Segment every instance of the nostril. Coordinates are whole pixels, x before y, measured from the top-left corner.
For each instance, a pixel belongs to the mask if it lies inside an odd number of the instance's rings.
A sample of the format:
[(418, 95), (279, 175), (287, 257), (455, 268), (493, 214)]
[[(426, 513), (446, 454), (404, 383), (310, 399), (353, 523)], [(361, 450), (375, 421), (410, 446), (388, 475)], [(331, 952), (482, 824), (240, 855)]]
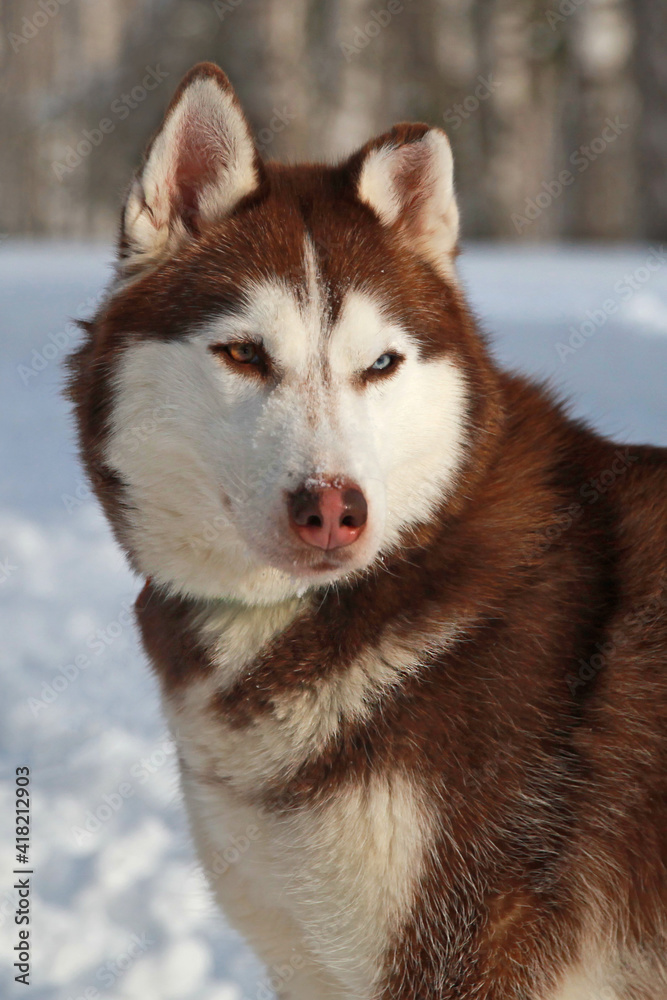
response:
[(292, 526), (301, 540), (312, 546), (323, 549), (334, 549), (349, 545), (356, 540), (364, 529), (367, 519), (367, 504), (363, 493), (354, 485), (342, 485), (333, 480), (330, 486), (328, 482), (318, 481), (316, 488), (305, 486), (293, 493), (287, 493), (288, 514)]
[(289, 496), (288, 502), (291, 518), (298, 527), (322, 528), (322, 522), (319, 499), (318, 495), (306, 489), (302, 489)]
[(339, 524), (354, 530), (361, 528), (366, 524), (367, 518), (367, 502), (362, 492), (355, 488), (350, 488), (344, 492), (344, 511)]

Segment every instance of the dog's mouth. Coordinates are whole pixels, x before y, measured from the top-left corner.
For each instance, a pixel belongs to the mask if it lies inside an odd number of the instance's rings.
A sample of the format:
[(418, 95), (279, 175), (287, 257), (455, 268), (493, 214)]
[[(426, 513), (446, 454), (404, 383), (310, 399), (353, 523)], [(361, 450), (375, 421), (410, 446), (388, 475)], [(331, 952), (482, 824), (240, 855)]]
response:
[(304, 545), (303, 550), (290, 547), (290, 551), (273, 555), (265, 554), (271, 564), (277, 569), (296, 579), (316, 581), (328, 578), (332, 580), (362, 567), (367, 561), (358, 547), (354, 545), (337, 550), (335, 549), (328, 552), (308, 550)]
[(318, 575), (324, 573), (332, 573), (344, 571), (357, 561), (354, 557), (354, 553), (348, 550), (338, 552), (334, 550), (325, 556), (321, 553), (317, 554), (305, 551), (291, 558), (291, 571), (294, 575), (301, 576)]
[(306, 567), (299, 566), (299, 575), (316, 575), (334, 573), (344, 571), (347, 565), (350, 561), (349, 557), (348, 559), (338, 561), (328, 560), (322, 560), (316, 563), (312, 563)]

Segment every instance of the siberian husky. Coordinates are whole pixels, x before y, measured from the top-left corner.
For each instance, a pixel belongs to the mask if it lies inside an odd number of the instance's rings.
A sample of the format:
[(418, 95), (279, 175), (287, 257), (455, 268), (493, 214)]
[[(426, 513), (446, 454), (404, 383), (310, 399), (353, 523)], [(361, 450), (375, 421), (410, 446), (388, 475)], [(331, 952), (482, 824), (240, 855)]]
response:
[(145, 585), (136, 605), (138, 621), (178, 747), (183, 787), (198, 851), (220, 906), (261, 956), (277, 994), (291, 1000), (665, 1000), (667, 990), (667, 452), (650, 446), (619, 448), (570, 418), (544, 389), (499, 370), (486, 349), (456, 277), (458, 222), (450, 147), (443, 131), (420, 124), (400, 124), (337, 166), (263, 163), (227, 76), (212, 64), (201, 64), (181, 83), (127, 197), (122, 217), (117, 277), (71, 362), (71, 386), (86, 469), (120, 543)]

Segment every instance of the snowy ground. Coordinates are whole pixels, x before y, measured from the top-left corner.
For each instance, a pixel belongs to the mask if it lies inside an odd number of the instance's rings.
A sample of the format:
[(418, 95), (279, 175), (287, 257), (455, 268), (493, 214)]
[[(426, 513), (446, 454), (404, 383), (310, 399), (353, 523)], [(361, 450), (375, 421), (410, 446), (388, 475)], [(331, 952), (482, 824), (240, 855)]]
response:
[[(208, 903), (189, 842), (176, 781), (173, 752), (160, 719), (156, 690), (126, 615), (139, 586), (126, 569), (77, 466), (67, 407), (59, 395), (61, 360), (78, 337), (68, 318), (90, 314), (108, 272), (105, 248), (46, 247), (5, 244), (0, 251), (0, 314), (3, 479), (0, 512), (0, 626), (3, 637), (0, 766), (3, 780), (0, 797), (0, 996), (60, 1000), (252, 1000), (266, 996), (261, 969)], [(644, 246), (612, 250), (530, 250), (478, 247), (466, 252), (461, 265), (476, 311), (505, 362), (554, 379), (573, 400), (573, 409), (619, 440), (667, 443), (667, 257)], [(32, 985), (29, 991), (13, 982), (14, 910), (13, 785), (16, 766), (31, 766), (33, 797)]]

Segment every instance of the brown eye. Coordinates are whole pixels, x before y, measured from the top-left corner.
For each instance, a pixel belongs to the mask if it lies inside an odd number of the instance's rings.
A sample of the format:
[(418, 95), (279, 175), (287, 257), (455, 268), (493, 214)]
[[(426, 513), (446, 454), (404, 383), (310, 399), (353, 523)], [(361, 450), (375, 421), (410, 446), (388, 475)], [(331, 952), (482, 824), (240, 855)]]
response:
[(239, 341), (225, 344), (210, 345), (211, 352), (234, 368), (245, 368), (249, 374), (255, 374), (263, 376), (267, 375), (270, 368), (269, 361), (261, 345), (252, 341), (246, 342)]
[(245, 342), (243, 343), (234, 343), (226, 345), (226, 350), (230, 358), (238, 364), (255, 364), (259, 362), (259, 356), (256, 345), (251, 342)]

